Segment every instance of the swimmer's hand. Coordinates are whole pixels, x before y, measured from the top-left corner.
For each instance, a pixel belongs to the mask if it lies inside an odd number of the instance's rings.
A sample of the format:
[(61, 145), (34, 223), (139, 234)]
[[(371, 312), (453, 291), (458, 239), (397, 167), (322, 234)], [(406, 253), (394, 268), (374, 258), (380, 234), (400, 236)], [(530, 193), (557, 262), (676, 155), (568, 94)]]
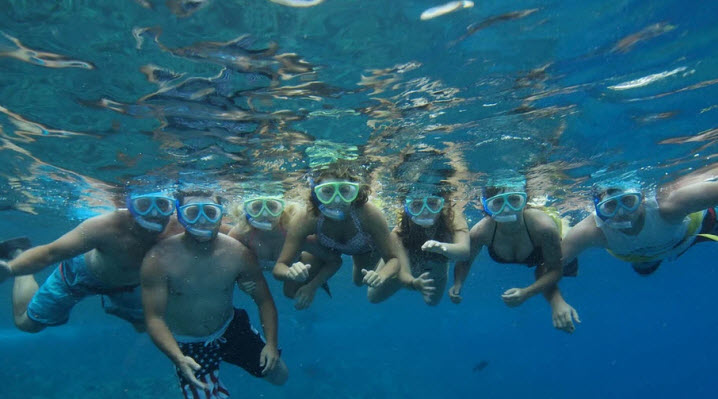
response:
[(304, 282), (308, 278), (311, 265), (300, 262), (295, 262), (289, 269), (287, 273), (287, 279), (298, 282)]
[(278, 363), (280, 355), (278, 349), (272, 345), (268, 344), (265, 345), (260, 354), (260, 367), (262, 367), (262, 374), (265, 375), (274, 369)]
[(522, 304), (527, 298), (525, 290), (518, 288), (511, 288), (503, 293), (502, 298), (506, 305), (512, 307), (516, 307)]
[(448, 250), (446, 244), (444, 243), (433, 240), (429, 240), (424, 243), (421, 247), (422, 251), (440, 254), (445, 255)]
[(575, 326), (573, 320), (575, 319), (576, 323), (581, 323), (577, 311), (570, 305), (564, 301), (560, 301), (562, 302), (554, 306), (552, 303), (552, 317), (554, 328), (570, 333), (575, 332)]
[(180, 370), (183, 375), (194, 385), (204, 390), (207, 389), (207, 385), (198, 380), (194, 374), (193, 370), (198, 372), (202, 367), (191, 357), (187, 356), (183, 356), (178, 361), (176, 365)]
[(364, 277), (362, 283), (369, 286), (369, 287), (376, 288), (384, 284), (387, 278), (372, 270), (362, 269), (361, 272)]
[(449, 290), (448, 292), (450, 299), (453, 303), (458, 304), (462, 301), (461, 290), (462, 286), (457, 284), (454, 284)]
[(12, 276), (12, 271), (8, 263), (4, 261), (0, 260), (0, 283)]
[(239, 283), (239, 285), (240, 289), (246, 293), (251, 296), (256, 288), (256, 283), (253, 281), (247, 281)]
[(434, 280), (429, 278), (429, 272), (424, 272), (418, 277), (412, 280), (411, 287), (416, 290), (421, 292), (423, 296), (430, 296), (435, 294), (436, 288), (434, 285)]
[(307, 284), (299, 288), (298, 288), (295, 294), (295, 309), (300, 310), (306, 309), (310, 306), (313, 301), (316, 289), (310, 286), (310, 284)]

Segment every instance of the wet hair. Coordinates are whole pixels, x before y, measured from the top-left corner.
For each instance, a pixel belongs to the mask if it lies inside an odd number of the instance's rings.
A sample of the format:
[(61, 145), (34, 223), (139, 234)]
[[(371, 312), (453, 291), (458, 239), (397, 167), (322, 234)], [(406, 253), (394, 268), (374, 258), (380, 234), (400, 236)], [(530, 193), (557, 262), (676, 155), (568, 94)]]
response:
[(358, 208), (367, 203), (371, 190), (357, 171), (357, 167), (355, 163), (347, 160), (337, 160), (318, 172), (313, 178), (313, 185), (310, 191), (309, 203), (308, 210), (315, 216), (319, 214), (319, 206), (322, 205), (316, 197), (314, 190), (314, 186), (321, 184), (323, 181), (331, 179), (345, 180), (359, 184), (359, 189), (357, 197), (352, 203), (352, 207)]
[[(399, 225), (398, 234), (404, 247), (410, 251), (418, 251), (427, 240), (434, 240), (442, 242), (448, 242), (453, 240), (454, 232), (454, 212), (451, 199), (452, 191), (444, 188), (438, 188), (430, 192), (425, 192), (421, 194), (416, 194), (409, 193), (400, 197), (402, 209), (399, 219)], [(411, 215), (408, 214), (404, 206), (406, 199), (421, 196), (432, 195), (444, 198), (444, 206), (436, 222), (435, 236), (429, 237), (426, 233), (427, 229), (411, 221)], [(444, 258), (441, 254), (426, 253), (424, 257), (433, 258), (435, 254), (437, 259)]]
[(179, 206), (184, 205), (187, 198), (194, 197), (199, 197), (210, 198), (218, 204), (222, 204), (223, 200), (221, 197), (214, 195), (213, 191), (207, 190), (193, 190), (189, 191), (177, 191), (175, 194), (175, 198), (178, 202)]
[(527, 192), (525, 188), (517, 186), (487, 186), (482, 188), (482, 193), (483, 197), (487, 199), (502, 193), (506, 191), (514, 191)]
[[(600, 201), (604, 200), (605, 198), (613, 196), (621, 193), (627, 191), (625, 188), (619, 187), (607, 187), (609, 188), (604, 188), (599, 190), (595, 190), (594, 195)], [(629, 190), (632, 191), (634, 190)]]

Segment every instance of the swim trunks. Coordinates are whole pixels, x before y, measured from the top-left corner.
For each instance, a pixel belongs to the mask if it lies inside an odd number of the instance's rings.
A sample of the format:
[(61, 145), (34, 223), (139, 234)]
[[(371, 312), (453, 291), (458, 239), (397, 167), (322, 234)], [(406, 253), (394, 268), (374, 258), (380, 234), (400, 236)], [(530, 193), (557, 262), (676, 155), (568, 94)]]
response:
[(218, 398), (229, 398), (229, 392), (219, 379), (219, 365), (221, 361), (239, 366), (255, 377), (262, 377), (262, 368), (259, 363), (261, 352), (266, 344), (258, 332), (251, 325), (246, 311), (235, 307), (233, 316), (218, 331), (207, 337), (193, 337), (175, 336), (183, 355), (192, 357), (202, 368), (194, 373), (197, 379), (206, 384), (208, 388), (203, 391), (188, 381), (177, 367), (176, 369), (181, 389), (186, 399), (205, 398), (213, 399)]
[(27, 314), (31, 320), (47, 326), (55, 326), (65, 324), (68, 320), (72, 308), (85, 297), (93, 295), (102, 295), (102, 307), (107, 313), (115, 315), (134, 324), (144, 324), (144, 316), (141, 301), (141, 293), (138, 285), (118, 287), (108, 287), (88, 271), (83, 254), (72, 259), (63, 261), (47, 279), (35, 294), (28, 305)]

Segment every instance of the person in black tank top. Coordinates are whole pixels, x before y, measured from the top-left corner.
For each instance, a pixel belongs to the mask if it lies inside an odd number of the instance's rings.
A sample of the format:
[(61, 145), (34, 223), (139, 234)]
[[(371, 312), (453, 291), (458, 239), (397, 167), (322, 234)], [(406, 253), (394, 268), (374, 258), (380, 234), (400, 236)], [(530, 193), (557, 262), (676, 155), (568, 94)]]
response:
[[(574, 309), (566, 303), (557, 288), (557, 283), (564, 271), (561, 265), (561, 241), (560, 232), (553, 218), (541, 210), (526, 208), (527, 196), (523, 187), (488, 187), (483, 190), (482, 203), (487, 216), (477, 223), (470, 231), (471, 251), (469, 260), (465, 262), (458, 262), (455, 269), (455, 281), (449, 292), (451, 300), (457, 304), (462, 300), (461, 289), (470, 269), (471, 265), (483, 246), (487, 246), (489, 255), (495, 262), (505, 264), (521, 264), (535, 268), (535, 282), (527, 287), (507, 289), (502, 295), (502, 299), (507, 306), (513, 307), (521, 305), (527, 299), (537, 294), (544, 294), (552, 307), (552, 315), (554, 326), (559, 327), (558, 319), (570, 315), (578, 320), (578, 316)], [(564, 329), (569, 332), (573, 332), (572, 326)]]

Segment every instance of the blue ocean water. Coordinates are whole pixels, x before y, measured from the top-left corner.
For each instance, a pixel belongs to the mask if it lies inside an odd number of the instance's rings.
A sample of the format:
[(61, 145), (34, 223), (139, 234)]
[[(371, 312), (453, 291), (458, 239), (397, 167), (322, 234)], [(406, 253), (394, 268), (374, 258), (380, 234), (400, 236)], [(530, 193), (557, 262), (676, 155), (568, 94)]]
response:
[[(442, 2), (423, 0), (327, 0), (313, 7), (294, 8), (266, 0), (198, 1), (57, 1), (5, 0), (0, 15), (0, 238), (27, 235), (37, 244), (50, 242), (89, 216), (112, 209), (130, 186), (209, 186), (234, 199), (278, 185), (288, 189), (306, 184), (304, 174), (316, 165), (338, 157), (358, 159), (375, 178), (375, 193), (390, 216), (395, 184), (452, 178), (470, 202), (466, 216), (477, 223), (476, 192), (500, 170), (511, 169), (525, 174), (535, 197), (575, 219), (585, 216), (590, 205), (586, 193), (592, 184), (615, 178), (638, 180), (648, 189), (672, 181), (713, 163), (716, 151), (718, 60), (716, 49), (718, 4), (700, 1), (485, 1), (430, 20), (420, 21), (421, 12)], [(332, 281), (333, 300), (320, 293), (308, 311), (296, 312), (276, 281), (268, 279), (279, 310), (280, 341), (291, 378), (284, 387), (273, 387), (229, 365), (221, 373), (234, 397), (434, 398), (455, 396), (569, 398), (712, 396), (717, 391), (714, 335), (718, 320), (713, 308), (716, 245), (701, 244), (646, 279), (601, 250), (582, 253), (579, 278), (561, 280), (562, 291), (584, 321), (571, 336), (553, 329), (546, 301), (536, 297), (514, 310), (500, 301), (502, 291), (534, 278), (524, 267), (496, 265), (482, 252), (473, 267), (460, 306), (447, 301), (429, 309), (414, 292), (402, 292), (379, 306), (367, 303), (365, 290), (351, 285), (349, 259)], [(97, 299), (88, 299), (75, 308), (69, 324), (33, 335), (14, 330), (10, 310), (10, 282), (0, 285), (7, 312), (0, 315), (0, 398), (179, 398), (173, 367), (145, 336), (102, 312)], [(236, 300), (259, 323), (252, 302), (238, 294)]]

